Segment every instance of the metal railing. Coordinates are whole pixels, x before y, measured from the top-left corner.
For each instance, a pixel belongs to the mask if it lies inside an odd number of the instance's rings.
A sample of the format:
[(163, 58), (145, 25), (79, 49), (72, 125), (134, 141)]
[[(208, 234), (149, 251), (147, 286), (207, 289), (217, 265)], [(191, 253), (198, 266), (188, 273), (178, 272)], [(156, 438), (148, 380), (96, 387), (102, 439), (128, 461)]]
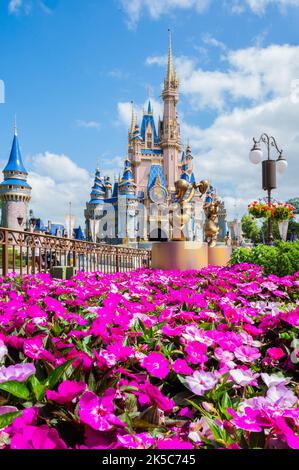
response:
[(0, 269), (3, 277), (12, 271), (22, 276), (24, 274), (34, 274), (38, 272), (49, 272), (53, 266), (66, 266), (75, 267), (80, 271), (88, 272), (101, 271), (104, 273), (109, 273), (129, 271), (143, 267), (150, 267), (151, 261), (151, 255), (150, 250), (141, 249), (83, 241), (30, 232), (14, 230), (0, 227), (0, 248), (2, 252), (2, 256), (0, 256)]

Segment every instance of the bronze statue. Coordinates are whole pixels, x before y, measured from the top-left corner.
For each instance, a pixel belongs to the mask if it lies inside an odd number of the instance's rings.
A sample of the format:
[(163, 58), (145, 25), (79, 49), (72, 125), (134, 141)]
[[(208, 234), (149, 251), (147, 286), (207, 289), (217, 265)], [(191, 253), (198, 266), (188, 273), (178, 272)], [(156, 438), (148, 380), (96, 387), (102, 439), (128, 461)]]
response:
[(216, 244), (219, 231), (218, 220), (218, 215), (220, 203), (221, 201), (217, 200), (210, 203), (205, 204), (204, 209), (206, 217), (206, 221), (204, 229), (205, 233), (205, 241), (208, 243), (209, 247), (214, 247)]
[[(172, 216), (171, 221), (173, 227), (180, 227), (180, 233), (179, 237), (173, 237), (173, 240), (178, 240), (182, 241), (186, 239), (183, 232), (186, 224), (190, 221), (191, 215), (191, 209), (189, 205), (193, 198), (197, 189), (199, 190), (202, 196), (207, 190), (209, 185), (207, 181), (203, 180), (198, 183), (195, 182), (191, 185), (187, 180), (181, 179), (175, 182), (175, 200), (179, 205), (175, 205), (172, 210)], [(187, 195), (188, 190), (191, 192)]]

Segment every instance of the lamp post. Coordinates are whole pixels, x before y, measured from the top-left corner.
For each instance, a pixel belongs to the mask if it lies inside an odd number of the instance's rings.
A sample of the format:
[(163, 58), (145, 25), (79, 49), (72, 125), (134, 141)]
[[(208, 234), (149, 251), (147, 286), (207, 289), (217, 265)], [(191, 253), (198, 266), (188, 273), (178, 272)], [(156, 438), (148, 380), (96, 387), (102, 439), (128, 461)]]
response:
[[(251, 163), (256, 164), (262, 163), (262, 184), (263, 190), (267, 191), (268, 206), (271, 206), (271, 191), (277, 187), (276, 178), (276, 169), (279, 173), (283, 173), (289, 165), (283, 155), (283, 151), (279, 149), (276, 141), (274, 137), (267, 134), (264, 132), (258, 140), (253, 137), (254, 145), (250, 152), (249, 157)], [(272, 222), (272, 218), (268, 217), (268, 231), (267, 236), (269, 245), (273, 245)], [(263, 153), (261, 149), (261, 143), (265, 143), (267, 150), (267, 159), (263, 160)], [(271, 159), (271, 148), (275, 149), (279, 157), (275, 160)]]

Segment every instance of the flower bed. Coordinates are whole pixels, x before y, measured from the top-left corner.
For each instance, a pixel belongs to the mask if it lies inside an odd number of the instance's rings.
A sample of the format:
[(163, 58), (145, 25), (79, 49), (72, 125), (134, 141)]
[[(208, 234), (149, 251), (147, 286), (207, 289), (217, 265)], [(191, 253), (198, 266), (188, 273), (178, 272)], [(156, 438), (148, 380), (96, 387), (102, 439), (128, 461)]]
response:
[(0, 439), (0, 448), (22, 449), (157, 448), (299, 448), (299, 413), (296, 383), (297, 376), (299, 311), (298, 304), (299, 273), (282, 278), (271, 275), (263, 278), (260, 267), (244, 264), (228, 268), (211, 267), (198, 272), (171, 272), (140, 270), (135, 272), (110, 275), (80, 273), (70, 281), (53, 280), (47, 275), (28, 276), (21, 279), (13, 276), (2, 281), (0, 291)]

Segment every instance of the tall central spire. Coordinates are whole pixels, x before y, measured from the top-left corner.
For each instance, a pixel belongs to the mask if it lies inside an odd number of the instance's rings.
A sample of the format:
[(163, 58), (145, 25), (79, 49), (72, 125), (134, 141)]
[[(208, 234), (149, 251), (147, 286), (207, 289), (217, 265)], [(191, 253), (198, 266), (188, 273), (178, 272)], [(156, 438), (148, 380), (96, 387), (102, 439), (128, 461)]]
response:
[(174, 77), (173, 63), (172, 50), (172, 35), (170, 29), (168, 30), (169, 38), (168, 56), (168, 60), (167, 77), (167, 81), (169, 81), (170, 82)]

